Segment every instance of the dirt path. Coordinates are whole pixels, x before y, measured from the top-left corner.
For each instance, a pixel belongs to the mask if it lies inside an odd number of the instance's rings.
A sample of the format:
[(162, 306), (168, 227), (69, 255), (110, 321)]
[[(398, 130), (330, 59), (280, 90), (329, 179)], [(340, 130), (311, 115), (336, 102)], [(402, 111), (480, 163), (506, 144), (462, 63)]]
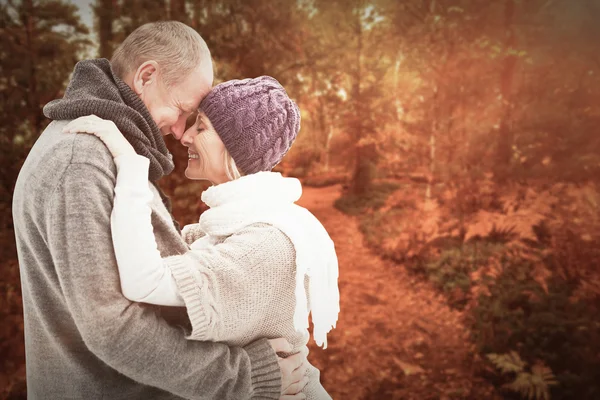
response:
[(312, 345), (309, 360), (322, 371), (322, 383), (335, 400), (370, 399), (453, 399), (490, 398), (491, 387), (473, 376), (472, 351), (466, 341), (467, 331), (461, 322), (461, 314), (449, 308), (443, 299), (427, 285), (410, 276), (402, 266), (381, 259), (364, 245), (356, 219), (339, 212), (332, 204), (340, 196), (341, 186), (321, 188), (304, 187), (304, 193), (299, 203), (317, 216), (327, 229), (335, 243), (339, 259), (340, 275), (341, 315), (336, 329), (328, 335), (329, 346), (325, 351)]

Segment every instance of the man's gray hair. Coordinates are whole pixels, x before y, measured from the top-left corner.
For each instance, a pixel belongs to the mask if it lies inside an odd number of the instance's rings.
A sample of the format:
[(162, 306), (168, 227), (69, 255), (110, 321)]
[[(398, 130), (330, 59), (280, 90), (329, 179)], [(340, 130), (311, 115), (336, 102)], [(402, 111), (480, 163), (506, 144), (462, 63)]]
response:
[(163, 81), (169, 88), (178, 80), (185, 77), (203, 63), (211, 63), (210, 51), (201, 36), (192, 28), (178, 21), (159, 21), (145, 24), (134, 30), (120, 45), (114, 52), (110, 62), (116, 75), (124, 80), (129, 73), (133, 72), (143, 63), (152, 59), (158, 63)]

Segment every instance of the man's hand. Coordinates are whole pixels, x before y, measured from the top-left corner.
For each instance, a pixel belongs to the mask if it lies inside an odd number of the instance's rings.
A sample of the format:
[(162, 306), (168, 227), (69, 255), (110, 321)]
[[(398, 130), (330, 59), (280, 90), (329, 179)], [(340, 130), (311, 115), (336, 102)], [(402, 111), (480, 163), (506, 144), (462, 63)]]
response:
[[(282, 395), (279, 400), (296, 400), (305, 399), (305, 395), (300, 391), (305, 387), (308, 382), (308, 378), (305, 374), (307, 367), (307, 354), (300, 352), (291, 356), (284, 358), (278, 356), (279, 364), (282, 375)], [(276, 353), (287, 353), (293, 350), (287, 339), (281, 338), (269, 340), (270, 344)]]

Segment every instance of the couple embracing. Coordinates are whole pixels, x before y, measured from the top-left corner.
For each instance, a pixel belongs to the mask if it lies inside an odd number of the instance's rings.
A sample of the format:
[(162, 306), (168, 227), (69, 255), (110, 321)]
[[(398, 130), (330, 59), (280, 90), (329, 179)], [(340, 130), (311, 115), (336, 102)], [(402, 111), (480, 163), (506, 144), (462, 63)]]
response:
[[(138, 27), (115, 51), (113, 58), (79, 61), (63, 98), (47, 103), (43, 113), (52, 121), (36, 142), (22, 168), (14, 192), (13, 213), (23, 293), (28, 398), (33, 399), (331, 399), (319, 381), (319, 371), (307, 361), (308, 319), (312, 315), (314, 341), (326, 348), (328, 332), (335, 326), (339, 312), (338, 267), (334, 246), (325, 229), (311, 213), (296, 204), (302, 190), (299, 181), (270, 171), (287, 153), (300, 131), (300, 110), (276, 79), (266, 76), (228, 81), (212, 87), (213, 73), (210, 51), (197, 31), (179, 22), (157, 22)], [(157, 180), (173, 171), (174, 164), (163, 138), (171, 133), (190, 153), (185, 177), (213, 182), (201, 199), (210, 207), (197, 222), (180, 229), (170, 214), (170, 202), (157, 185)], [(186, 130), (186, 121), (195, 115), (195, 123)]]

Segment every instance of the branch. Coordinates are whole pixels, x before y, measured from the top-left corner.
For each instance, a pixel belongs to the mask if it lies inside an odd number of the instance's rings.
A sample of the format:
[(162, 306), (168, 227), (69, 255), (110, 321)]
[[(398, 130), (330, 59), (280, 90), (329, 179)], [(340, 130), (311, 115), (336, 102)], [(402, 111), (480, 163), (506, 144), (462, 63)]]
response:
[(310, 63), (306, 61), (302, 61), (304, 62), (297, 62), (282, 68), (278, 70), (274, 73), (275, 76), (279, 76), (279, 75), (292, 69), (306, 67), (313, 65), (314, 65), (314, 61)]

